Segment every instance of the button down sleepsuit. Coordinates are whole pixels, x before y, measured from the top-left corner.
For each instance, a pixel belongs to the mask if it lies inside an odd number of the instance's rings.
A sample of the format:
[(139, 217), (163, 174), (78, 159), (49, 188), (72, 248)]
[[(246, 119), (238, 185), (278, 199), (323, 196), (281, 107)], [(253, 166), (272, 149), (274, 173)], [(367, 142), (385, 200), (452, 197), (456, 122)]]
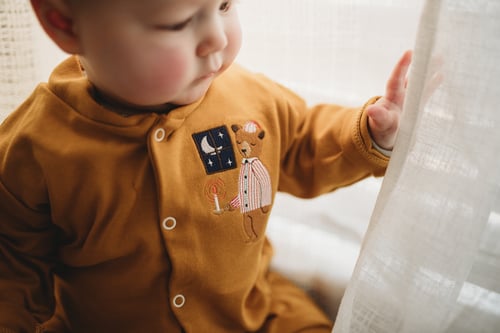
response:
[[(48, 83), (39, 85), (34, 92), (0, 127), (0, 332), (33, 332), (35, 327), (46, 332), (273, 332), (288, 333), (309, 327), (311, 332), (327, 332), (331, 324), (303, 293), (281, 276), (269, 271), (272, 249), (264, 233), (270, 210), (227, 209), (242, 190), (239, 180), (242, 162), (231, 126), (255, 122), (266, 135), (247, 146), (258, 150), (258, 160), (269, 175), (267, 206), (278, 189), (302, 197), (313, 197), (372, 175), (383, 175), (388, 159), (372, 148), (364, 108), (348, 108), (332, 105), (321, 105), (309, 108), (295, 94), (262, 76), (250, 73), (235, 65), (215, 80), (206, 95), (196, 103), (175, 109), (166, 114), (147, 113), (122, 116), (98, 104), (90, 95), (91, 88), (74, 56), (55, 69)], [(244, 224), (245, 214), (252, 218), (255, 237), (249, 240)], [(251, 140), (256, 133), (242, 132)]]

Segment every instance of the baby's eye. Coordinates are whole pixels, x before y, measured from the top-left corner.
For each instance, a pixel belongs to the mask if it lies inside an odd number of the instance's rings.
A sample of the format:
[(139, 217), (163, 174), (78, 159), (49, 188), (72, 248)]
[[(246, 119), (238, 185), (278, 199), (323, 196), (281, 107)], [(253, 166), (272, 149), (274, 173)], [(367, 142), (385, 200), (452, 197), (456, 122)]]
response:
[(231, 7), (231, 1), (225, 1), (220, 5), (219, 9), (221, 12), (225, 12), (229, 11), (229, 10)]
[(173, 31), (180, 31), (182, 30), (189, 25), (192, 20), (192, 18), (188, 18), (187, 20), (174, 24), (168, 25), (157, 25), (155, 26), (157, 29)]

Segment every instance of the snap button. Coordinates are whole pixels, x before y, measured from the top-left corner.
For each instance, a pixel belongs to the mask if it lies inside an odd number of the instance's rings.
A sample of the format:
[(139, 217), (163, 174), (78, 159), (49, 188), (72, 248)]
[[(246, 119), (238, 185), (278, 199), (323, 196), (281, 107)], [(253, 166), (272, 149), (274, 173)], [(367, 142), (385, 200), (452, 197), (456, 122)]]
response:
[(175, 218), (173, 217), (168, 217), (164, 219), (162, 223), (164, 229), (169, 231), (174, 229), (176, 227), (176, 223), (177, 223)]
[(159, 128), (155, 131), (154, 135), (154, 139), (158, 142), (160, 142), (164, 140), (165, 139), (166, 133), (164, 129), (163, 128)]
[(185, 297), (181, 294), (177, 294), (173, 299), (173, 304), (176, 308), (180, 308), (184, 306), (185, 302)]

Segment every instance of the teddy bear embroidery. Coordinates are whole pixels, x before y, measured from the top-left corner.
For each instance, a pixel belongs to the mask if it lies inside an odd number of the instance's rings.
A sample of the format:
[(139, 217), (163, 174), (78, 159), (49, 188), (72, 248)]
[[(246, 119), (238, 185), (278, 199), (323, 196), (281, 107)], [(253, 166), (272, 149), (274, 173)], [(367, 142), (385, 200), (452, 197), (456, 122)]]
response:
[(249, 242), (255, 241), (264, 231), (268, 213), (272, 200), (272, 195), (271, 180), (267, 169), (259, 158), (262, 150), (265, 133), (256, 122), (251, 121), (243, 125), (232, 125), (231, 128), (235, 135), (237, 150), (242, 157), (238, 182), (238, 193), (228, 204), (227, 209), (231, 211), (239, 208), (243, 216), (243, 228)]

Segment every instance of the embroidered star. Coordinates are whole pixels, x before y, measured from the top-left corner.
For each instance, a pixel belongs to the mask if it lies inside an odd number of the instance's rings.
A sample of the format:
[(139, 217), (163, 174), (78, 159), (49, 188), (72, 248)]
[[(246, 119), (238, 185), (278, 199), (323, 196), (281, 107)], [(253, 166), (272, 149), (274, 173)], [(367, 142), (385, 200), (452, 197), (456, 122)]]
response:
[(232, 166), (233, 163), (231, 159), (228, 159), (227, 164), (230, 166)]
[(221, 132), (220, 131), (218, 135), (222, 140), (224, 138), (224, 134)]
[(213, 163), (211, 159), (208, 159), (208, 162), (207, 162), (211, 168), (213, 165)]

